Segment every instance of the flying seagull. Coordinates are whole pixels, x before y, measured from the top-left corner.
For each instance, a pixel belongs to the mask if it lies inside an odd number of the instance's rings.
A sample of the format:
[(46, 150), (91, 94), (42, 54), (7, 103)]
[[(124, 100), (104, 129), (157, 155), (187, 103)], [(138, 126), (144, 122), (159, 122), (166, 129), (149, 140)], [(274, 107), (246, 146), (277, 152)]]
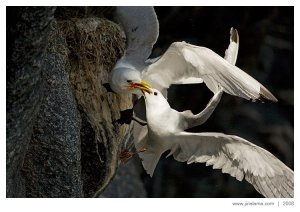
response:
[[(179, 112), (171, 108), (166, 100), (160, 91), (153, 89), (149, 92), (143, 92), (145, 97), (146, 113), (148, 133), (142, 136), (135, 145), (137, 149), (143, 149), (143, 151), (138, 152), (144, 168), (151, 177), (162, 154), (167, 151), (170, 151), (167, 157), (173, 155), (174, 159), (181, 162), (194, 163), (206, 163), (207, 166), (212, 165), (214, 169), (221, 169), (223, 173), (227, 173), (234, 177), (240, 181), (244, 178), (260, 193), (266, 197), (293, 197), (294, 183), (294, 176), (293, 171), (268, 151), (240, 137), (221, 133), (192, 133), (183, 131), (193, 126), (199, 125), (206, 117), (210, 110), (193, 116), (190, 111)], [(220, 99), (223, 89), (220, 87), (211, 102), (211, 107), (215, 108)]]
[(260, 83), (252, 77), (211, 50), (207, 48), (194, 45), (183, 42), (174, 42), (162, 56), (155, 60), (148, 59), (152, 51), (153, 46), (158, 38), (159, 30), (159, 24), (153, 7), (116, 7), (116, 16), (125, 31), (127, 41), (124, 55), (115, 65), (110, 75), (110, 86), (115, 93), (122, 94), (130, 92), (140, 94), (139, 88), (148, 92), (150, 85), (165, 94), (166, 90), (171, 84), (182, 83), (190, 83), (190, 79), (196, 79), (200, 82), (204, 82), (210, 90), (214, 93), (218, 92), (218, 87), (221, 86), (226, 93), (236, 96), (255, 101), (257, 100), (277, 102), (277, 99)]
[[(198, 115), (194, 115), (191, 111), (186, 111), (186, 115), (190, 115), (190, 118), (194, 120), (194, 125), (187, 128), (191, 128), (203, 124), (211, 115), (215, 109), (219, 102), (223, 92), (217, 92), (212, 98), (203, 111), (201, 111)], [(121, 118), (117, 121), (121, 124), (123, 123), (130, 124), (132, 119), (138, 123), (134, 123), (134, 138), (139, 142), (141, 135), (145, 136), (147, 133), (147, 127), (145, 127), (146, 123), (143, 123), (142, 120), (132, 116), (133, 112), (131, 108), (121, 112)], [(225, 59), (232, 64), (235, 65), (237, 59), (239, 44), (239, 37), (238, 33), (236, 29), (230, 28), (230, 42), (228, 47), (225, 51)], [(127, 163), (127, 162), (131, 157), (139, 152), (143, 151), (144, 148), (136, 150), (136, 152), (131, 152), (126, 149), (122, 151), (120, 158), (123, 164)], [(184, 79), (183, 83), (199, 83), (199, 79), (189, 78), (185, 80)], [(124, 113), (130, 113), (131, 115), (124, 116)], [(141, 87), (142, 92), (146, 90)], [(146, 89), (147, 92), (150, 92), (150, 89)], [(122, 117), (128, 117), (123, 119)], [(125, 121), (119, 121), (124, 120)]]

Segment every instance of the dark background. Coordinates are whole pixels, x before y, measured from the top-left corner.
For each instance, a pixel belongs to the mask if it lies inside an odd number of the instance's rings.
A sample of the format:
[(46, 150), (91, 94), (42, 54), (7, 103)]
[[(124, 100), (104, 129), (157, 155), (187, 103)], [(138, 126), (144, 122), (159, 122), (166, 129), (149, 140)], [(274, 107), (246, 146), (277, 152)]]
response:
[[(208, 47), (223, 57), (229, 42), (229, 31), (231, 26), (238, 30), (240, 38), (240, 47), (236, 65), (259, 81), (275, 95), (279, 101), (273, 104), (254, 102), (224, 94), (219, 105), (209, 120), (201, 126), (190, 130), (196, 132), (221, 132), (240, 136), (268, 150), (293, 170), (294, 164), (294, 24), (294, 7), (155, 7), (160, 26), (160, 34), (157, 42), (154, 47), (152, 57), (159, 56), (175, 41), (185, 41), (196, 45)], [(144, 171), (142, 175), (149, 197), (261, 197), (250, 184), (245, 181), (240, 182), (226, 174), (222, 174), (220, 170), (215, 170), (202, 164), (194, 164), (188, 165), (176, 161), (171, 157), (166, 159), (163, 155), (151, 179)], [(172, 107), (180, 111), (191, 108), (194, 113), (200, 112), (207, 104), (212, 94), (204, 84), (196, 85), (180, 85), (172, 86), (169, 90), (169, 101)]]

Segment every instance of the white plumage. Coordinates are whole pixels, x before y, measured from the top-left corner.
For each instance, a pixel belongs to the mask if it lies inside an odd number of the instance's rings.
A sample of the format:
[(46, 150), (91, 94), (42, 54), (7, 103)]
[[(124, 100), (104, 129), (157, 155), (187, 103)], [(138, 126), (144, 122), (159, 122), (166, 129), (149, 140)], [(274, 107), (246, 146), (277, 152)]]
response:
[[(244, 179), (253, 185), (257, 191), (266, 197), (293, 197), (294, 185), (294, 172), (269, 152), (240, 137), (221, 133), (195, 133), (185, 132), (184, 130), (195, 124), (195, 118), (191, 114), (174, 110), (169, 105), (167, 101), (159, 91), (153, 89), (151, 94), (145, 93), (146, 112), (148, 133), (140, 134), (139, 138), (134, 141), (137, 149), (145, 148), (147, 150), (139, 153), (144, 168), (151, 177), (162, 154), (167, 151), (170, 151), (168, 156), (173, 155), (174, 159), (181, 162), (194, 163), (206, 163), (207, 166), (212, 165), (214, 169), (222, 169), (222, 173), (227, 173), (239, 180)], [(217, 105), (222, 95), (222, 89), (219, 89), (208, 106), (214, 109)], [(194, 116), (200, 121), (206, 117), (206, 112)], [(210, 114), (211, 110), (206, 111)]]
[[(218, 104), (223, 92), (246, 99), (277, 102), (277, 100), (263, 85), (245, 72), (235, 66), (239, 45), (239, 36), (235, 29), (230, 29), (230, 43), (224, 58), (207, 48), (180, 42), (174, 42), (162, 56), (154, 59), (148, 59), (158, 36), (159, 29), (156, 15), (153, 7), (117, 7), (116, 15), (124, 29), (126, 35), (127, 43), (125, 54), (116, 64), (110, 75), (110, 86), (118, 94), (132, 92), (140, 95), (142, 90), (145, 96), (146, 107), (147, 127), (141, 127), (135, 126), (135, 146), (137, 150), (146, 148), (145, 152), (139, 152), (145, 170), (152, 176), (156, 166), (162, 154), (167, 151), (178, 161), (190, 163), (206, 163), (206, 165), (212, 165), (214, 169), (221, 169), (223, 173), (227, 173), (239, 180), (244, 179), (253, 185), (257, 191), (266, 197), (293, 197), (294, 183), (294, 172), (269, 152), (240, 137), (218, 133), (192, 133), (184, 132), (185, 129), (202, 124), (208, 119)], [(165, 98), (167, 89), (171, 84), (198, 83), (203, 82), (215, 94), (203, 111), (195, 115), (190, 111), (179, 112), (171, 108)], [(154, 88), (151, 93), (144, 81), (149, 82)]]
[(278, 101), (267, 89), (251, 76), (234, 65), (236, 60), (238, 49), (238, 35), (235, 30), (231, 29), (231, 46), (226, 52), (225, 59), (221, 57), (210, 49), (189, 44), (182, 42), (174, 42), (168, 49), (158, 60), (147, 60), (158, 37), (158, 21), (153, 7), (117, 7), (116, 14), (125, 31), (127, 40), (127, 47), (124, 55), (116, 64), (110, 75), (110, 83), (111, 87), (115, 92), (120, 94), (128, 92), (128, 83), (146, 81), (153, 87), (161, 91), (166, 90), (172, 84), (180, 83), (201, 82), (203, 81), (212, 92), (217, 92), (218, 85), (222, 86), (226, 93), (248, 99), (266, 101)]

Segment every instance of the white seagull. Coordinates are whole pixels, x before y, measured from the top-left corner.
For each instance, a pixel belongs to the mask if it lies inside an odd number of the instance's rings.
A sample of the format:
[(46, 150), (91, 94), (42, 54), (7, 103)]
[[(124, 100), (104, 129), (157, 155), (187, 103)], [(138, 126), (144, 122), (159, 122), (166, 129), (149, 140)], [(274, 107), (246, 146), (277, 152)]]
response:
[(197, 82), (204, 82), (207, 86), (215, 95), (220, 85), (226, 93), (236, 96), (255, 101), (256, 100), (277, 102), (277, 99), (265, 87), (252, 77), (231, 63), (234, 62), (228, 58), (223, 58), (208, 48), (193, 45), (183, 42), (174, 42), (160, 58), (156, 59), (148, 59), (159, 34), (159, 27), (157, 18), (153, 7), (116, 7), (116, 15), (125, 32), (126, 36), (127, 44), (124, 56), (117, 62), (110, 75), (110, 79), (109, 83), (112, 90), (119, 94), (122, 94), (130, 92), (140, 94), (139, 89), (143, 89), (145, 91), (149, 91), (150, 84), (153, 87), (166, 94), (166, 90), (171, 84)]
[(144, 149), (139, 154), (144, 168), (148, 174), (153, 175), (156, 166), (162, 154), (167, 151), (170, 151), (167, 157), (173, 155), (174, 159), (181, 162), (194, 163), (206, 163), (207, 166), (212, 165), (214, 169), (222, 169), (222, 173), (227, 173), (234, 177), (240, 181), (244, 178), (255, 187), (255, 189), (265, 197), (293, 197), (294, 185), (294, 172), (268, 151), (244, 139), (237, 136), (220, 133), (195, 133), (185, 132), (184, 130), (202, 123), (213, 110), (219, 102), (223, 90), (221, 87), (215, 95), (205, 110), (195, 116), (189, 111), (179, 112), (171, 108), (165, 98), (159, 91), (154, 89), (150, 92), (144, 92), (146, 108), (146, 113), (148, 133), (144, 134), (135, 144), (137, 149)]
[[(194, 115), (190, 110), (185, 112), (187, 116), (194, 120), (192, 125), (190, 120), (189, 128), (203, 124), (211, 115), (217, 106), (221, 98), (223, 92), (217, 92), (211, 99), (203, 111), (201, 111), (198, 115)], [(237, 59), (239, 44), (239, 37), (238, 33), (236, 29), (230, 28), (230, 42), (228, 47), (225, 51), (225, 59), (232, 64), (235, 65)], [(135, 116), (133, 119), (138, 123), (134, 123), (134, 127), (133, 136), (135, 140), (135, 144), (140, 142), (140, 139), (147, 134), (147, 127), (143, 124), (141, 120), (137, 119)], [(120, 157), (123, 164), (127, 163), (128, 160), (135, 154), (144, 150), (144, 147), (136, 152), (131, 152), (127, 150), (123, 150)], [(198, 79), (190, 78), (189, 77), (188, 82), (191, 83), (199, 83)], [(151, 92), (151, 90), (147, 88), (146, 89), (140, 86), (139, 86), (142, 91)], [(181, 83), (186, 83), (187, 81), (186, 79)]]

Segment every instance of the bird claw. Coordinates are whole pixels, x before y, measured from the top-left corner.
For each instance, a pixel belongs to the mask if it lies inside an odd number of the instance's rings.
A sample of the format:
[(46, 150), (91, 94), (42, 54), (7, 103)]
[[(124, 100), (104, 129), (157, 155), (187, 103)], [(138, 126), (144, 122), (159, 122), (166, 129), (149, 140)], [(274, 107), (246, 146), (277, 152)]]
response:
[(122, 165), (125, 165), (135, 154), (146, 151), (146, 148), (143, 148), (135, 152), (132, 152), (126, 149), (122, 151), (120, 157)]
[(134, 153), (127, 150), (123, 150), (121, 153), (120, 157), (121, 161), (122, 164), (124, 165), (131, 159), (134, 154)]

